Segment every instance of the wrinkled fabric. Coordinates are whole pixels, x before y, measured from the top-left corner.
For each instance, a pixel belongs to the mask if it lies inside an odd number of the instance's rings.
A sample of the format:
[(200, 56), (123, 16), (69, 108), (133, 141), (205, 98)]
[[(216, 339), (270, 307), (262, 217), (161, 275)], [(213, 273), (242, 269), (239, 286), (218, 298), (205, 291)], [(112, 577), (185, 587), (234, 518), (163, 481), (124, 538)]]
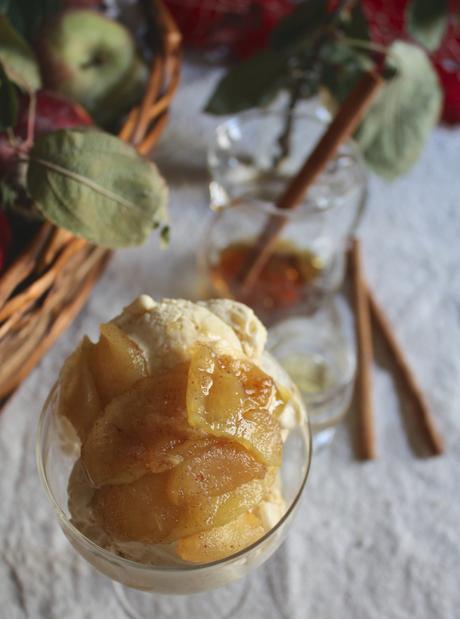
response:
[[(353, 410), (338, 432), (333, 446), (315, 457), (304, 498), (288, 540), (268, 563), (246, 579), (212, 592), (186, 597), (152, 595), (152, 617), (179, 618), (326, 619), (456, 619), (460, 602), (458, 567), (460, 563), (460, 501), (458, 487), (460, 456), (460, 211), (459, 130), (436, 129), (419, 163), (409, 174), (390, 185), (372, 178), (369, 207), (360, 228), (368, 279), (385, 309), (424, 389), (446, 440), (446, 454), (438, 458), (424, 459), (423, 443), (412, 430), (410, 441), (405, 429), (414, 427), (410, 406), (397, 390), (382, 342), (376, 338), (375, 398), (379, 459), (369, 463), (358, 462), (352, 454)], [(172, 240), (169, 250), (161, 251), (155, 238), (141, 248), (117, 252), (81, 314), (27, 379), (0, 416), (0, 617), (6, 619), (91, 619), (127, 617), (108, 579), (94, 571), (67, 543), (38, 480), (34, 458), (36, 424), (41, 407), (63, 361), (86, 332), (95, 339), (99, 323), (113, 316), (137, 295), (196, 297), (201, 289), (197, 286), (194, 257), (208, 216), (205, 147), (217, 120), (199, 114), (218, 73), (188, 66), (173, 106), (173, 115), (154, 157), (171, 187)]]

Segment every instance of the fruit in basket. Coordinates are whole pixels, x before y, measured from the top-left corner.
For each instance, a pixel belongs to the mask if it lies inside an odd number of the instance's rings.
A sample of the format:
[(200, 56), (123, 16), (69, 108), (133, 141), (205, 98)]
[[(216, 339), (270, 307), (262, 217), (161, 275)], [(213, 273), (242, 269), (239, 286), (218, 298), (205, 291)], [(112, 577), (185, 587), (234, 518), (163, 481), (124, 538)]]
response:
[[(36, 107), (34, 129), (34, 138), (46, 133), (55, 130), (80, 126), (93, 125), (93, 120), (83, 107), (77, 103), (69, 100), (57, 93), (45, 90), (41, 90), (36, 93)], [(16, 134), (22, 138), (26, 136), (30, 102), (30, 98), (26, 95), (22, 95), (20, 99), (20, 108), (16, 130)]]
[(44, 81), (46, 86), (82, 104), (100, 125), (107, 125), (130, 107), (138, 98), (147, 74), (146, 68), (136, 53), (135, 44), (130, 32), (122, 25), (95, 11), (84, 9), (70, 9), (64, 11), (45, 27), (41, 34), (37, 47)]
[[(36, 96), (35, 111), (33, 123), (33, 138), (36, 138), (48, 132), (67, 128), (92, 125), (93, 120), (82, 106), (75, 102), (67, 99), (63, 96), (57, 93), (45, 90), (40, 90), (34, 95)], [(24, 94), (19, 97), (19, 111), (15, 134), (23, 140), (27, 139), (27, 135), (30, 107), (30, 97)]]
[[(30, 137), (31, 139), (25, 146), (26, 151), (30, 150), (36, 138), (51, 131), (79, 126), (86, 126), (94, 124), (91, 117), (78, 103), (70, 101), (61, 95), (50, 91), (40, 90), (35, 95), (35, 110), (31, 109), (31, 99), (29, 95), (21, 93), (18, 97), (18, 115), (16, 124), (13, 130), (14, 134), (22, 143), (24, 152), (24, 143), (28, 138), (29, 115), (30, 116), (32, 133)], [(0, 162), (5, 162), (15, 156), (15, 152), (8, 139), (6, 133), (0, 133)]]

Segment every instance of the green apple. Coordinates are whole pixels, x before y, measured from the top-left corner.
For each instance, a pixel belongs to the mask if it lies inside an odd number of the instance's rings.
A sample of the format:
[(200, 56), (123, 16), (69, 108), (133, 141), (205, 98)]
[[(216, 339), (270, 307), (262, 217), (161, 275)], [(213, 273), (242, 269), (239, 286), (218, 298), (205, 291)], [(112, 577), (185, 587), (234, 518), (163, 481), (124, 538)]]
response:
[(74, 9), (62, 12), (42, 33), (37, 47), (40, 59), (43, 79), (47, 87), (77, 101), (85, 107), (99, 124), (105, 126), (134, 102), (134, 94), (139, 95), (139, 89), (135, 94), (129, 84), (133, 84), (134, 76), (139, 73), (138, 67), (142, 66), (146, 72), (145, 66), (137, 56), (134, 41), (129, 31), (122, 25), (92, 10)]
[(144, 62), (137, 58), (129, 75), (114, 89), (109, 94), (106, 98), (101, 99), (98, 111), (98, 122), (101, 126), (110, 127), (133, 105), (141, 99), (144, 92), (148, 76), (148, 69)]

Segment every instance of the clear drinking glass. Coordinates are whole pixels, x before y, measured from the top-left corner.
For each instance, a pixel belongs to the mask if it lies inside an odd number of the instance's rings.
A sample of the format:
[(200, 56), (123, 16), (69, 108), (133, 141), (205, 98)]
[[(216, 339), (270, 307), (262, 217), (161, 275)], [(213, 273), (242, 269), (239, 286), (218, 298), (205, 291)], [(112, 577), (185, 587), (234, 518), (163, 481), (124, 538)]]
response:
[(308, 474), (311, 458), (311, 441), (308, 421), (292, 430), (285, 444), (281, 469), (281, 480), (283, 496), (286, 503), (286, 512), (279, 522), (258, 541), (236, 554), (212, 563), (168, 566), (162, 565), (147, 565), (124, 558), (99, 546), (74, 526), (68, 504), (68, 481), (75, 463), (79, 457), (79, 449), (73, 444), (65, 444), (62, 439), (62, 422), (57, 415), (57, 390), (55, 386), (46, 402), (40, 418), (37, 437), (36, 452), (39, 475), (63, 532), (74, 547), (92, 566), (121, 585), (116, 586), (117, 593), (131, 617), (145, 617), (150, 598), (126, 587), (147, 592), (184, 594), (207, 590), (224, 585), (243, 576), (266, 561), (283, 541), (293, 520)]
[(329, 443), (333, 438), (336, 426), (346, 414), (352, 399), (356, 366), (356, 352), (352, 314), (345, 300), (340, 295), (328, 300), (313, 314), (307, 317), (293, 317), (279, 323), (270, 329), (267, 348), (289, 374), (298, 387), (309, 415), (313, 436), (313, 447), (317, 449)]

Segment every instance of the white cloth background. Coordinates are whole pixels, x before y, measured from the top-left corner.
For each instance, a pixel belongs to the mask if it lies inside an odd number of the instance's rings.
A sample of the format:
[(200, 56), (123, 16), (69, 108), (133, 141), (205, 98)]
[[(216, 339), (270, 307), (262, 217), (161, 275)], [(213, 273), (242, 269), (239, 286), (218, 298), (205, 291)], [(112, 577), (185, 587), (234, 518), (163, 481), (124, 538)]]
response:
[[(350, 424), (343, 425), (332, 448), (315, 459), (301, 508), (287, 542), (266, 565), (244, 580), (217, 591), (188, 597), (155, 596), (152, 617), (161, 618), (346, 619), (457, 619), (460, 615), (460, 234), (460, 130), (436, 129), (420, 161), (408, 175), (389, 185), (373, 177), (369, 207), (361, 228), (368, 278), (389, 315), (426, 392), (447, 443), (444, 456), (427, 460), (414, 452), (403, 428), (412, 424), (407, 402), (401, 402), (384, 354), (378, 348), (375, 388), (379, 457), (375, 462), (359, 463), (352, 457)], [(172, 242), (167, 252), (160, 251), (155, 238), (142, 248), (117, 252), (82, 313), (17, 392), (0, 418), (0, 619), (122, 619), (125, 615), (114, 595), (110, 582), (87, 565), (66, 542), (39, 483), (34, 460), (35, 429), (40, 409), (64, 359), (84, 333), (96, 336), (98, 324), (114, 315), (135, 296), (144, 292), (157, 296), (190, 296), (194, 280), (194, 257), (208, 213), (205, 156), (206, 144), (216, 121), (199, 113), (217, 75), (203, 69), (188, 67), (174, 105), (172, 117), (155, 157), (171, 187)]]

